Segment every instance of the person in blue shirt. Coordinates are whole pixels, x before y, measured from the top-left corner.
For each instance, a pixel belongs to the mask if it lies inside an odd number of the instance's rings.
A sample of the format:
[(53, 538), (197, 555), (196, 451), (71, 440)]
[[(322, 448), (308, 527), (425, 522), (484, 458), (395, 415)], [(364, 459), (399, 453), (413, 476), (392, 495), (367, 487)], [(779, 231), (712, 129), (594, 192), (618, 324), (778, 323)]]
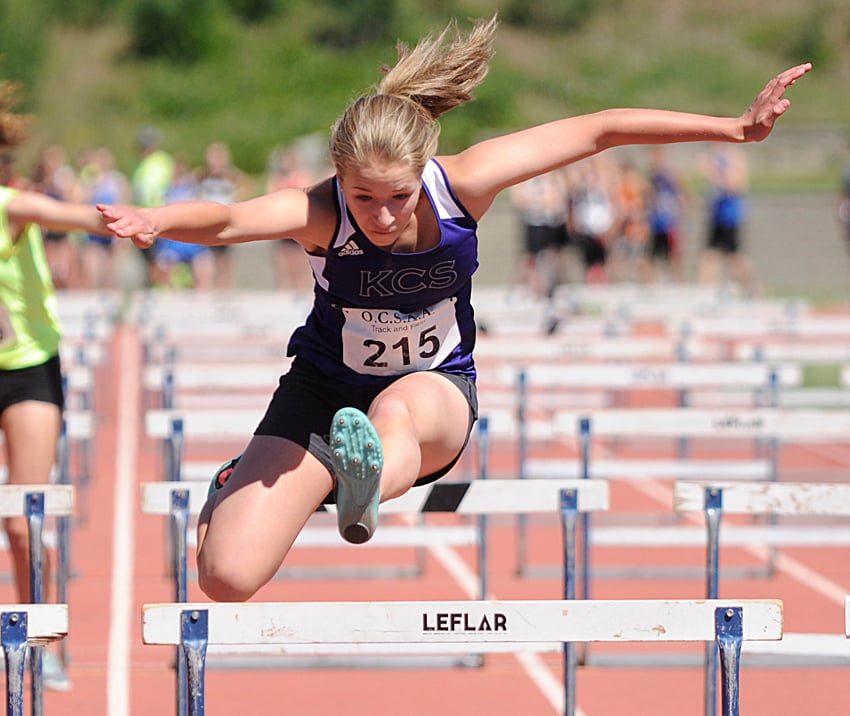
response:
[(699, 275), (701, 283), (716, 283), (722, 279), (721, 271), (726, 268), (730, 278), (738, 283), (748, 295), (754, 295), (758, 291), (752, 266), (742, 249), (742, 235), (747, 209), (747, 193), (749, 182), (749, 173), (746, 155), (737, 147), (715, 142), (700, 162), (702, 171), (709, 184), (708, 195), (707, 240), (705, 248), (700, 258)]
[(412, 48), (399, 44), (399, 58), (372, 91), (354, 100), (334, 125), (329, 144), (335, 175), (304, 189), (285, 189), (233, 204), (192, 202), (151, 209), (102, 206), (110, 230), (144, 248), (160, 234), (179, 241), (213, 245), (291, 238), (306, 250), (315, 280), (314, 305), (303, 326), (293, 332), (288, 351), (295, 358), (238, 462), (220, 472), (200, 517), (198, 563), (200, 588), (213, 600), (246, 600), (274, 576), (309, 516), (326, 500), (336, 500), (340, 533), (351, 542), (367, 541), (376, 529), (379, 502), (400, 496), (413, 486), (440, 478), (458, 461), (476, 418), (475, 323), (470, 301), (472, 276), (477, 267), (477, 225), (502, 190), (617, 145), (701, 141), (743, 142), (764, 140), (790, 105), (784, 91), (811, 69), (805, 63), (776, 75), (741, 116), (728, 118), (649, 109), (613, 109), (554, 121), (477, 143), (454, 155), (438, 155), (440, 116), (467, 101), (487, 74), (497, 19), (476, 21), (466, 35), (453, 22), (439, 34), (422, 39)]

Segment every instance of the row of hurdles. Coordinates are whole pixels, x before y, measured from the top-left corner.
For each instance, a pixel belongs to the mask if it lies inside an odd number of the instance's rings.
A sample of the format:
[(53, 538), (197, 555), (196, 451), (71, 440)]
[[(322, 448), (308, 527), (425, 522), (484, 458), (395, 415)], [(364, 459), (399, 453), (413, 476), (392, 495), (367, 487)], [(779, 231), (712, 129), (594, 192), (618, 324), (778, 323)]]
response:
[[(196, 473), (207, 477), (215, 466), (184, 459), (185, 442), (203, 438), (204, 433), (224, 442), (230, 437), (244, 436), (256, 418), (256, 411), (253, 407), (243, 410), (235, 391), (225, 418), (218, 418), (201, 409), (195, 410), (187, 399), (198, 400), (197, 405), (211, 405), (216, 399), (214, 393), (217, 386), (242, 382), (246, 392), (269, 385), (274, 368), (266, 371), (261, 364), (245, 366), (246, 370), (240, 371), (224, 362), (202, 364), (205, 359), (200, 344), (193, 345), (189, 341), (174, 348), (174, 355), (148, 367), (149, 389), (156, 390), (157, 383), (168, 386), (162, 392), (171, 408), (160, 412), (150, 410), (146, 418), (149, 435), (166, 441), (168, 461), (164, 474), (168, 477), (193, 478)], [(801, 372), (796, 365), (786, 365), (778, 369), (764, 363), (737, 365), (683, 364), (642, 366), (622, 366), (588, 365), (581, 377), (586, 385), (592, 372), (605, 377), (596, 379), (602, 386), (614, 384), (626, 388), (640, 388), (641, 381), (649, 388), (664, 386), (676, 388), (684, 395), (702, 380), (712, 389), (748, 374), (743, 387), (754, 391), (764, 391), (766, 404), (780, 403), (790, 395), (789, 388), (800, 386)], [(575, 459), (564, 471), (564, 465), (543, 465), (534, 458), (525, 462), (525, 478), (548, 477), (571, 475), (578, 477), (605, 477), (633, 479), (661, 474), (667, 478), (679, 475), (718, 478), (717, 469), (729, 479), (749, 479), (770, 480), (776, 478), (776, 450), (769, 449), (762, 455), (731, 463), (708, 461), (701, 465), (689, 455), (675, 465), (670, 461), (626, 465), (623, 461), (587, 459), (586, 463)], [(829, 437), (819, 426), (825, 421), (833, 423), (836, 416), (826, 412), (815, 411), (804, 414), (794, 411), (798, 417), (785, 418), (791, 411), (758, 408), (759, 417), (752, 421), (752, 408), (748, 406), (745, 414), (725, 409), (702, 414), (701, 418), (711, 425), (714, 435), (726, 439), (731, 435), (775, 446), (778, 439), (801, 439), (800, 426), (807, 422), (811, 425), (809, 436)], [(533, 339), (518, 341), (511, 337), (503, 344), (496, 332), (478, 347), (483, 349), (483, 364), (490, 360), (492, 351), (496, 363), (508, 345), (507, 355), (519, 360), (538, 347), (542, 361), (562, 359), (564, 346), (573, 346), (577, 339), (556, 335), (550, 339)], [(548, 420), (545, 437), (580, 441), (578, 426), (581, 418), (588, 419), (595, 435), (605, 433), (606, 422), (601, 412), (558, 411), (557, 420)], [(519, 417), (516, 413), (516, 400), (514, 396), (508, 410), (487, 410), (494, 436), (514, 439), (521, 433)], [(589, 348), (599, 349), (606, 342), (605, 329), (599, 331), (587, 322), (587, 355), (597, 357)], [(620, 358), (644, 339), (618, 337), (611, 340), (610, 347), (619, 349)], [(666, 340), (666, 355), (693, 358), (693, 354), (674, 351), (674, 346), (695, 346), (695, 342), (682, 339)], [(670, 412), (663, 434), (672, 436), (679, 429), (681, 415)], [(724, 539), (751, 540), (754, 534), (732, 528), (723, 531)], [(666, 540), (668, 544), (675, 544), (675, 539), (659, 530), (646, 530), (642, 539)], [(589, 532), (592, 540), (613, 539), (614, 531), (594, 529)], [(758, 539), (790, 540), (789, 533), (780, 538), (777, 533), (762, 533)], [(526, 437), (538, 438), (538, 424), (528, 423)], [(504, 382), (508, 387), (518, 372), (502, 368), (502, 372), (510, 375)], [(314, 544), (327, 543), (316, 533), (308, 533), (305, 538), (315, 540)], [(191, 391), (194, 380), (203, 394), (193, 397)], [(440, 539), (432, 530), (427, 537), (434, 540)], [(533, 366), (533, 371), (544, 371), (550, 368)], [(489, 388), (482, 386), (486, 402)], [(221, 356), (211, 347), (209, 355)], [(846, 434), (840, 424), (835, 431)], [(590, 561), (582, 559), (583, 569)], [(643, 340), (649, 350), (651, 341)], [(564, 371), (574, 377), (580, 374)], [(188, 364), (194, 359), (197, 366)]]
[[(594, 460), (593, 463), (592, 463), (595, 468), (598, 468), (601, 464), (598, 460)], [(219, 350), (221, 350), (221, 344), (219, 344)], [(580, 641), (579, 639), (575, 639), (576, 644), (579, 640)], [(449, 613), (455, 613), (453, 612), (446, 612)], [(179, 603), (179, 599), (178, 601), (175, 603)], [(504, 648), (504, 645), (501, 647)], [(245, 434), (243, 431), (243, 435)], [(190, 428), (189, 428), (190, 430), (192, 429)], [(599, 534), (596, 532), (595, 532), (595, 533)], [(211, 642), (210, 642), (211, 644), (213, 643)], [(442, 613), (444, 612), (439, 612)]]
[[(722, 714), (738, 713), (739, 662), (743, 641), (782, 639), (782, 612), (780, 601), (717, 600), (574, 600), (577, 515), (608, 508), (607, 482), (601, 481), (475, 481), (464, 484), (439, 484), (411, 491), (410, 496), (387, 506), (390, 512), (447, 510), (468, 514), (487, 514), (550, 511), (557, 500), (564, 530), (564, 600), (478, 601), (424, 603), (264, 604), (225, 605), (191, 604), (178, 600), (168, 605), (145, 605), (143, 634), (146, 643), (178, 645), (186, 661), (185, 699), (189, 714), (203, 714), (203, 673), (207, 646), (266, 646), (287, 654), (313, 649), (362, 650), (365, 644), (380, 644), (388, 648), (445, 649), (459, 646), (480, 653), (539, 647), (564, 649), (565, 714), (575, 710), (575, 643), (606, 641), (709, 641), (706, 666), (706, 700), (711, 700), (715, 656), (721, 660)], [(817, 514), (850, 512), (850, 487), (843, 485), (769, 485), (768, 491), (743, 484), (703, 487), (689, 481), (677, 485), (678, 503), (684, 511), (699, 502), (708, 522), (719, 524), (719, 514), (754, 510)], [(3, 650), (6, 656), (9, 713), (21, 713), (24, 649), (58, 639), (67, 633), (67, 608), (60, 605), (12, 605), (1, 608)], [(37, 531), (42, 514), (67, 514), (72, 487), (44, 486), (40, 492), (24, 493), (17, 487), (0, 490), (4, 514), (20, 514), (22, 504)], [(143, 510), (162, 512), (164, 500), (172, 517), (202, 500), (199, 489), (187, 489), (187, 484), (156, 483), (143, 485)], [(716, 538), (708, 556), (710, 573), (716, 574)], [(329, 609), (341, 617), (328, 620)]]
[[(374, 619), (378, 634), (373, 634), (360, 621), (347, 636), (329, 619), (324, 639), (265, 622), (264, 633), (275, 635), (251, 648), (232, 634), (210, 632), (200, 655), (197, 651), (197, 629), (202, 629), (195, 616), (206, 607), (186, 603), (186, 530), (190, 515), (198, 511), (206, 495), (202, 484), (187, 482), (156, 482), (143, 485), (142, 511), (169, 516), (175, 537), (175, 602), (167, 607), (169, 618), (152, 617), (145, 638), (154, 643), (179, 644), (187, 661), (178, 660), (178, 699), (203, 699), (198, 690), (204, 667), (200, 660), (209, 645), (214, 659), (261, 653), (266, 663), (276, 655), (282, 662), (295, 656), (312, 656), (326, 665), (330, 654), (350, 658), (364, 655), (369, 644), (382, 644), (381, 654), (396, 654), (448, 652), (457, 641), (465, 654), (479, 656), (492, 648), (505, 652), (505, 642), (524, 642), (521, 651), (564, 649), (564, 713), (575, 713), (576, 670), (582, 661), (573, 649), (556, 642), (701, 640), (657, 622), (655, 632), (644, 624), (631, 633), (627, 609), (641, 609), (645, 602), (626, 601), (606, 608), (625, 610), (608, 637), (597, 633), (563, 639), (543, 630), (534, 638), (499, 639), (499, 631), (481, 636), (467, 626), (483, 623), (481, 614), (501, 603), (487, 603), (485, 590), (478, 600), (436, 606), (431, 613), (424, 605), (411, 605), (413, 611), (420, 610), (421, 641), (383, 617)], [(564, 599), (570, 603), (568, 614), (578, 614), (589, 605), (608, 602), (582, 598), (575, 601), (580, 516), (608, 509), (608, 483), (601, 480), (475, 480), (464, 483), (441, 483), (412, 490), (408, 495), (384, 505), (384, 515), (445, 512), (483, 517), (498, 514), (560, 513), (563, 532)], [(677, 510), (704, 513), (706, 524), (706, 598), (694, 602), (674, 600), (683, 609), (696, 609), (696, 603), (730, 607), (730, 600), (719, 600), (721, 516), (739, 514), (850, 515), (850, 484), (711, 484), (682, 481), (676, 483)], [(799, 649), (802, 641), (814, 640), (827, 656), (850, 662), (850, 643), (837, 633), (820, 635), (793, 634), (790, 650)], [(705, 653), (705, 714), (715, 714), (717, 659), (729, 658), (711, 644)], [(721, 663), (721, 674), (737, 679), (737, 662), (743, 642), (753, 637), (742, 636), (735, 648), (734, 667)], [(724, 714), (737, 713), (731, 702), (738, 688), (727, 684), (723, 692)], [(486, 538), (479, 543), (479, 568), (486, 573)], [(255, 615), (265, 612), (261, 619), (270, 619), (275, 607), (263, 605)], [(498, 643), (499, 647), (480, 647), (478, 639)], [(177, 611), (189, 631), (178, 631)], [(651, 608), (669, 609), (671, 602), (663, 601)], [(774, 653), (783, 654), (784, 641), (778, 641)], [(377, 609), (406, 609), (378, 604)], [(440, 639), (443, 631), (450, 632), (446, 640)], [(230, 611), (226, 623), (236, 619)], [(303, 607), (294, 604), (294, 615)], [(455, 615), (431, 618), (430, 614)], [(346, 604), (357, 614), (358, 607)]]

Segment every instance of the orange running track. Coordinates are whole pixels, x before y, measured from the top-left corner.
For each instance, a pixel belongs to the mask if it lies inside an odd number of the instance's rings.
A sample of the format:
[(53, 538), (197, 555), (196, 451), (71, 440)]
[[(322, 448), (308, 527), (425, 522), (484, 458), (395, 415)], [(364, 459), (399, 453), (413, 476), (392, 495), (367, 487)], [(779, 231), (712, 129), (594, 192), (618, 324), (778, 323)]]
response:
[[(139, 483), (162, 478), (160, 447), (145, 438), (143, 426), (142, 353), (138, 335), (132, 327), (119, 327), (111, 341), (108, 359), (98, 369), (95, 402), (98, 423), (90, 485), (78, 493), (79, 514), (72, 538), (72, 578), (69, 589), (71, 624), (68, 644), (71, 691), (45, 693), (46, 715), (139, 716), (175, 714), (173, 649), (141, 644), (141, 605), (150, 602), (171, 601), (173, 589), (167, 566), (166, 526), (163, 519), (139, 513)], [(256, 714), (376, 716), (477, 715), (502, 716), (558, 714), (561, 707), (561, 659), (555, 655), (489, 656), (483, 668), (375, 669), (370, 668), (223, 670), (208, 667), (206, 678), (206, 714)], [(850, 592), (850, 561), (844, 548), (783, 549), (773, 577), (723, 579), (720, 597), (783, 599), (786, 631), (843, 633), (843, 595)], [(703, 672), (700, 666), (590, 666), (579, 669), (577, 691), (578, 712), (586, 716), (643, 715), (678, 716), (703, 714)], [(376, 600), (469, 599), (477, 568), (472, 548), (430, 551), (421, 577), (353, 579), (277, 579), (258, 595), (257, 600)], [(750, 668), (744, 661), (741, 678), (741, 714), (844, 714), (850, 707), (850, 672), (847, 667)], [(490, 596), (500, 598), (561, 598), (561, 581), (556, 573), (517, 577), (516, 528), (511, 520), (491, 520), (489, 546)], [(699, 598), (704, 596), (704, 579), (686, 576), (667, 580), (595, 578), (592, 598)], [(626, 547), (594, 549), (593, 562), (599, 565), (677, 564), (700, 567), (705, 560), (702, 549), (639, 549)], [(612, 507), (628, 512), (671, 508), (672, 485), (661, 480), (644, 483), (613, 485)], [(533, 521), (530, 536), (534, 562), (557, 566), (561, 558), (560, 529), (555, 519)], [(832, 451), (787, 450), (782, 456), (783, 466), (833, 469), (847, 466), (846, 445)], [(355, 559), (368, 565), (380, 553), (326, 549), (291, 554), (293, 564), (339, 564)], [(643, 652), (647, 662), (653, 648), (634, 645), (592, 646), (592, 654), (616, 656)], [(763, 558), (751, 551), (728, 549), (722, 556), (724, 565), (759, 565)], [(494, 449), (495, 467), (510, 470), (514, 457), (509, 449)], [(699, 648), (673, 647), (685, 665), (700, 654)], [(205, 600), (191, 580), (189, 600)], [(411, 557), (401, 551), (385, 556), (397, 562)], [(3, 583), (4, 599), (14, 601), (11, 585)]]

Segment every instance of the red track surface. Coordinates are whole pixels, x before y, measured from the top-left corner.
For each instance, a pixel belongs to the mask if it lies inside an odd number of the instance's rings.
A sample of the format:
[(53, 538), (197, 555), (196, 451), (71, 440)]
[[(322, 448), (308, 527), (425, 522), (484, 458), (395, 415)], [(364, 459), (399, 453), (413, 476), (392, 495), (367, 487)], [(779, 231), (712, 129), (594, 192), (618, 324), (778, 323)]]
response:
[[(98, 423), (91, 485), (79, 493), (81, 519), (73, 531), (69, 650), (72, 691), (45, 693), (45, 713), (122, 716), (175, 713), (173, 649), (141, 644), (141, 604), (172, 600), (172, 588), (166, 565), (166, 526), (161, 518), (142, 515), (138, 509), (138, 483), (162, 478), (160, 448), (143, 437), (139, 343), (131, 329), (120, 329), (114, 340), (110, 359), (99, 370), (96, 400)], [(240, 671), (207, 670), (206, 713), (215, 716), (232, 713), (314, 715), (344, 713), (348, 716), (489, 714), (557, 714), (562, 660), (552, 655), (536, 658), (554, 693), (554, 705), (530, 674), (532, 670), (513, 655), (488, 657), (484, 668), (408, 670), (333, 669)], [(784, 549), (779, 571), (771, 578), (722, 580), (721, 598), (768, 597), (784, 600), (786, 631), (843, 633), (843, 607), (839, 596), (850, 592), (850, 562), (844, 549)], [(587, 716), (613, 716), (621, 714), (703, 714), (703, 669), (586, 667), (578, 671), (578, 708)], [(847, 668), (751, 668), (743, 664), (741, 683), (741, 712), (750, 715), (846, 713), (850, 705), (850, 680)], [(421, 577), (397, 579), (276, 580), (256, 598), (263, 600), (356, 600), (465, 599), (471, 597), (433, 555)], [(493, 521), (490, 532), (490, 591), (499, 598), (560, 598), (562, 581), (556, 577), (516, 577), (515, 529), (510, 521)], [(666, 580), (597, 578), (592, 583), (593, 598), (698, 598), (704, 596), (704, 579), (698, 577)], [(702, 566), (702, 549), (604, 549), (594, 550), (594, 565), (675, 564)], [(623, 484), (613, 486), (614, 510), (669, 509), (670, 484), (652, 482), (650, 491)], [(554, 520), (534, 522), (531, 548), (535, 562), (557, 565), (561, 555), (559, 527)], [(782, 456), (783, 468), (834, 468), (844, 461), (789, 447)], [(339, 563), (352, 553), (316, 550), (292, 555), (292, 563)], [(114, 560), (115, 535), (130, 530), (132, 561)], [(115, 585), (123, 575), (129, 588), (129, 613), (116, 615)], [(742, 550), (726, 550), (722, 556), (723, 564), (758, 564), (759, 558)], [(652, 651), (639, 645), (593, 646), (594, 653)], [(122, 483), (119, 448), (131, 445), (129, 483)], [(127, 519), (115, 494), (123, 486), (133, 520), (116, 526), (115, 519)], [(496, 449), (494, 467), (511, 468), (512, 454)], [(472, 550), (457, 550), (472, 573), (476, 568)], [(14, 601), (10, 585), (2, 585), (4, 600)], [(193, 582), (189, 599), (204, 600)], [(699, 654), (700, 649), (677, 647), (682, 653)], [(121, 633), (122, 615), (129, 620), (129, 629)], [(817, 584), (813, 573), (828, 581)], [(396, 553), (396, 561), (410, 556)]]

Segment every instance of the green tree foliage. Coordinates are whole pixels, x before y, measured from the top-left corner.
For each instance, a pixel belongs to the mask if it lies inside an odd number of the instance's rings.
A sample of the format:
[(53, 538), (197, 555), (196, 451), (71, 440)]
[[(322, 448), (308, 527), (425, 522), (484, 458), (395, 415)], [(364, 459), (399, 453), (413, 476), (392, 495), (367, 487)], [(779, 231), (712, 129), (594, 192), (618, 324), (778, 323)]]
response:
[(367, 42), (386, 38), (393, 33), (399, 13), (397, 0), (359, 0), (355, 2), (348, 0), (323, 0), (328, 10), (317, 33), (317, 40), (323, 45), (338, 49), (349, 49), (357, 47)]
[(277, 11), (277, 4), (275, 0), (226, 0), (226, 3), (231, 12), (242, 21), (250, 23), (259, 23), (275, 15)]
[(49, 11), (53, 19), (82, 27), (104, 23), (111, 18), (116, 6), (115, 0), (47, 0), (41, 0), (41, 3), (32, 3), (33, 5), (50, 6)]
[(595, 0), (509, 0), (505, 11), (505, 19), (511, 24), (539, 31), (571, 31), (581, 28), (599, 7), (602, 3)]
[(141, 58), (164, 58), (175, 62), (191, 64), (208, 59), (216, 49), (224, 44), (224, 38), (220, 23), (221, 8), (217, 0), (139, 0), (131, 14), (132, 51)]
[(0, 4), (0, 78), (20, 82), (24, 88), (21, 108), (30, 109), (30, 98), (41, 72), (48, 50), (47, 43), (50, 14), (45, 15), (42, 7), (30, 0), (3, 0)]
[(835, 53), (829, 38), (829, 26), (832, 21), (832, 14), (826, 7), (821, 6), (813, 9), (802, 23), (798, 26), (796, 36), (792, 36), (789, 54), (791, 61), (810, 61), (817, 66), (824, 67), (834, 59)]

